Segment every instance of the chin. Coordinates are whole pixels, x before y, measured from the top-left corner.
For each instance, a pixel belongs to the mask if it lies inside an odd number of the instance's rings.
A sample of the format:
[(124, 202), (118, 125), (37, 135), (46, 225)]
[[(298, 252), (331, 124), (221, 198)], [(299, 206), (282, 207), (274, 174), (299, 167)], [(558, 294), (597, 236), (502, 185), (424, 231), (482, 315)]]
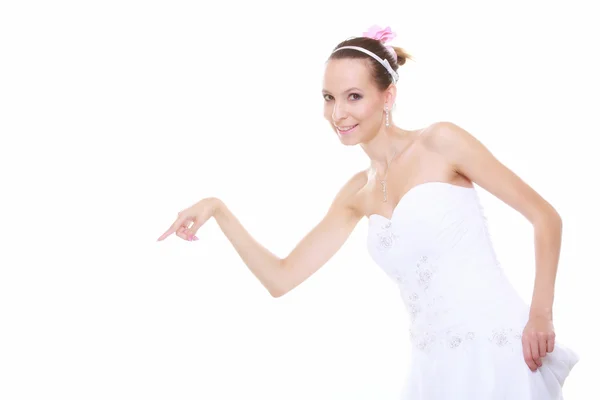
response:
[(338, 137), (341, 143), (347, 146), (351, 146), (356, 145), (362, 142), (362, 140), (360, 136), (354, 136), (350, 135), (346, 136), (342, 136), (338, 135)]

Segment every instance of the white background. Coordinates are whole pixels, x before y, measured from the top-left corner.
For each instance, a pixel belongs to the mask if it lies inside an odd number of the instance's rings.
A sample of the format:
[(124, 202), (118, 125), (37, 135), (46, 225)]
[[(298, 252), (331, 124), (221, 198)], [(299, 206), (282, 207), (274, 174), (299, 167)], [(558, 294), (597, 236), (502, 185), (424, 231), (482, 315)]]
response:
[[(220, 197), (256, 239), (279, 257), (285, 257), (324, 214), (340, 185), (369, 162), (360, 147), (344, 147), (322, 117), (321, 83), (325, 60), (338, 42), (366, 31), (371, 25), (390, 26), (399, 36), (391, 43), (404, 48), (416, 58), (401, 68), (394, 122), (405, 129), (417, 129), (445, 119), (467, 129), (561, 212), (564, 228), (554, 310), (557, 338), (582, 356), (564, 386), (566, 400), (597, 398), (598, 344), (598, 181), (599, 33), (593, 1), (377, 1), (329, 1), (311, 5), (282, 2), (105, 1), (3, 1), (0, 6), (0, 165), (2, 173), (0, 268), (0, 399), (397, 399), (409, 360), (408, 320), (397, 287), (369, 257), (366, 248), (367, 221), (363, 219), (342, 250), (316, 274), (285, 296), (274, 300), (242, 262), (213, 219), (198, 232), (199, 242), (186, 242), (174, 236), (159, 244), (155, 239), (169, 227), (179, 211), (205, 197)], [(522, 296), (530, 300), (534, 274), (533, 231), (526, 218), (480, 189), (499, 259)]]

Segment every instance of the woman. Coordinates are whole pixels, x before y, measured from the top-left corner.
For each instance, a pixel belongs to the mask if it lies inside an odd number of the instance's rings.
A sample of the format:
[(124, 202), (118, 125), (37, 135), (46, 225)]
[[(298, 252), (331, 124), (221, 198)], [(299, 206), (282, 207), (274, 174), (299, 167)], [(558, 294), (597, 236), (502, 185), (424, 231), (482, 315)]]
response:
[[(412, 362), (403, 393), (404, 399), (562, 399), (562, 384), (579, 358), (571, 349), (556, 343), (552, 319), (554, 288), (560, 249), (562, 221), (555, 209), (515, 174), (501, 163), (473, 136), (453, 123), (439, 122), (415, 131), (402, 129), (393, 123), (390, 112), (397, 94), (397, 69), (411, 57), (400, 48), (384, 45), (396, 34), (375, 26), (362, 36), (339, 43), (330, 56), (324, 74), (324, 115), (343, 144), (361, 146), (372, 162), (369, 169), (354, 174), (338, 192), (323, 220), (283, 259), (276, 257), (252, 238), (222, 201), (216, 198), (206, 198), (180, 213), (176, 221), (158, 240), (163, 240), (173, 233), (185, 240), (197, 240), (195, 233), (212, 216), (248, 267), (274, 297), (282, 296), (304, 281), (327, 262), (342, 246), (360, 220), (367, 215), (369, 225), (368, 250), (373, 258), (398, 284), (411, 320)], [(535, 231), (536, 276), (532, 303), (528, 307), (508, 281), (496, 258), (474, 183), (490, 192), (519, 212), (533, 224)]]

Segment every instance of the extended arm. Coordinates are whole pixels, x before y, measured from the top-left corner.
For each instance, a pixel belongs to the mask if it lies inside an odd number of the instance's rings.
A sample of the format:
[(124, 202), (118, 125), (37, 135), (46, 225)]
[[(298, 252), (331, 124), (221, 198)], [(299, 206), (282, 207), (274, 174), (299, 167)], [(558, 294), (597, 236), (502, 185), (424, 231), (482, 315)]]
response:
[(222, 201), (216, 200), (214, 217), (223, 232), (247, 266), (273, 297), (280, 297), (303, 282), (320, 268), (340, 249), (362, 217), (352, 206), (355, 193), (367, 182), (364, 173), (357, 173), (339, 191), (325, 216), (298, 244), (285, 259), (281, 259), (275, 255), (255, 240), (246, 230)]

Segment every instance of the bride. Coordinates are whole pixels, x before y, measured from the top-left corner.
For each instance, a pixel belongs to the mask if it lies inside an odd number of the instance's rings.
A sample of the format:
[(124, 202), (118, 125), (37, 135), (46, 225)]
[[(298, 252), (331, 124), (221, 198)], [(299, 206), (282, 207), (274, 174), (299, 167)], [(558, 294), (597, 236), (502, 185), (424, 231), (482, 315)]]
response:
[[(418, 130), (402, 129), (394, 124), (390, 113), (397, 95), (398, 68), (411, 58), (402, 48), (385, 44), (396, 36), (392, 31), (374, 26), (362, 36), (346, 40), (336, 46), (328, 59), (323, 80), (324, 115), (343, 145), (360, 145), (370, 160), (370, 167), (352, 175), (338, 191), (326, 215), (297, 245), (286, 258), (280, 259), (255, 241), (221, 200), (213, 197), (203, 199), (179, 213), (175, 221), (157, 240), (162, 241), (173, 233), (185, 240), (198, 240), (194, 233), (212, 216), (247, 266), (274, 297), (282, 296), (303, 282), (325, 264), (342, 246), (364, 216), (369, 221), (368, 250), (376, 263), (397, 283), (411, 321), (410, 336), (412, 344), (411, 369), (404, 383), (403, 399), (439, 400), (444, 399), (562, 399), (562, 385), (579, 358), (573, 351), (557, 342), (553, 324), (554, 288), (561, 244), (562, 220), (556, 210), (533, 189), (492, 155), (490, 151), (471, 134), (451, 122), (437, 122)], [(533, 295), (529, 305), (520, 299), (497, 260), (474, 184), (486, 190), (519, 212), (533, 224), (535, 233), (536, 274)]]

